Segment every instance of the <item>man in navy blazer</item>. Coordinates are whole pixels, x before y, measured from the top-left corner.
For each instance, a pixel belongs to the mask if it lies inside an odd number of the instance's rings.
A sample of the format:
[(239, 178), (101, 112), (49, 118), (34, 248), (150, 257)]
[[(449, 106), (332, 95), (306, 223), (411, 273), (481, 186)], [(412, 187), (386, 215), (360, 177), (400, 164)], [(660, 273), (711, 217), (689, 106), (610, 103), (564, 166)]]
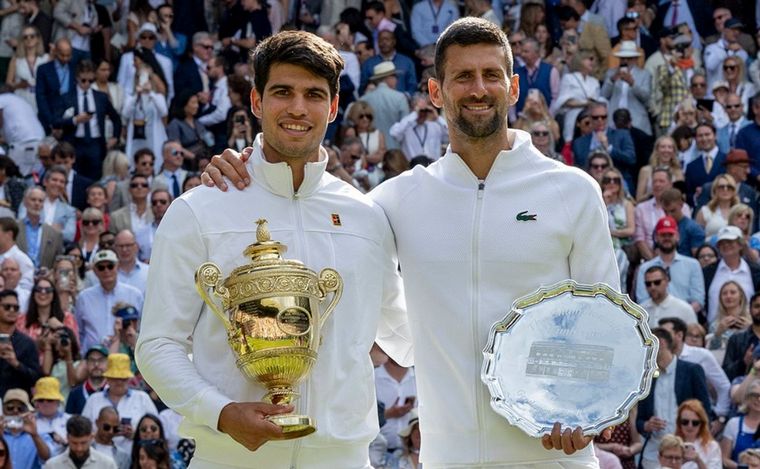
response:
[(39, 119), (48, 134), (54, 126), (53, 121), (55, 117), (61, 115), (65, 109), (62, 97), (75, 90), (75, 68), (76, 64), (72, 47), (68, 38), (62, 38), (57, 41), (51, 54), (55, 59), (40, 66), (37, 71), (35, 90)]
[[(664, 27), (673, 26), (685, 22), (685, 17), (683, 13), (684, 6), (688, 7), (699, 37), (706, 38), (717, 33), (712, 17), (713, 13), (713, 8), (708, 0), (680, 0), (677, 21), (673, 22), (671, 17), (675, 9), (673, 0), (667, 0), (657, 5), (657, 12), (654, 20), (650, 27), (650, 31), (659, 31)], [(696, 34), (693, 30), (691, 34)]]
[[(661, 327), (656, 327), (651, 331), (659, 340), (659, 348), (657, 356), (657, 364), (661, 374), (652, 381), (651, 389), (647, 397), (638, 404), (638, 411), (636, 423), (638, 431), (648, 439), (642, 458), (646, 462), (656, 461), (659, 440), (665, 433), (675, 433), (677, 413), (677, 406), (688, 399), (699, 399), (709, 416), (713, 415), (704, 371), (700, 365), (678, 359), (674, 352), (674, 344), (672, 336), (669, 331)], [(670, 396), (675, 394), (676, 408), (671, 409), (667, 402), (659, 402), (655, 399), (659, 396)], [(661, 415), (664, 409), (673, 411), (667, 415)], [(658, 386), (667, 386), (667, 389), (657, 389)]]
[(72, 180), (72, 183), (66, 185), (66, 200), (74, 207), (82, 211), (87, 207), (87, 188), (96, 182), (79, 174), (74, 169), (76, 158), (76, 151), (72, 144), (64, 141), (55, 147), (52, 154), (54, 164), (61, 166), (66, 170), (65, 177), (66, 181)]
[(95, 65), (89, 61), (83, 61), (77, 67), (76, 81), (77, 85), (74, 91), (67, 94), (63, 99), (64, 111), (55, 118), (54, 125), (64, 130), (64, 139), (72, 143), (77, 150), (75, 169), (85, 177), (95, 180), (101, 179), (102, 165), (106, 152), (105, 127), (105, 116), (109, 117), (114, 127), (113, 131), (115, 136), (121, 135), (121, 117), (111, 104), (107, 95), (90, 87), (95, 78)]
[(635, 148), (630, 133), (627, 129), (608, 129), (608, 111), (606, 103), (598, 102), (590, 105), (588, 109), (592, 120), (592, 132), (574, 140), (572, 146), (575, 165), (585, 169), (587, 165), (588, 157), (592, 150), (602, 150), (609, 154), (615, 165), (622, 173), (629, 188), (635, 187), (632, 174), (636, 164)]
[(208, 63), (213, 54), (213, 42), (208, 33), (202, 32), (198, 32), (193, 35), (192, 40), (192, 54), (188, 57), (180, 61), (174, 73), (174, 89), (178, 92), (181, 90), (190, 90), (194, 93), (198, 93), (209, 89), (209, 80), (207, 74)]
[(726, 155), (719, 150), (717, 144), (715, 127), (709, 123), (700, 123), (696, 129), (696, 144), (698, 157), (693, 160), (686, 166), (685, 177), (687, 196), (687, 202), (693, 207), (695, 204), (695, 196), (696, 190), (705, 184), (712, 181), (719, 175), (725, 171), (725, 165)]

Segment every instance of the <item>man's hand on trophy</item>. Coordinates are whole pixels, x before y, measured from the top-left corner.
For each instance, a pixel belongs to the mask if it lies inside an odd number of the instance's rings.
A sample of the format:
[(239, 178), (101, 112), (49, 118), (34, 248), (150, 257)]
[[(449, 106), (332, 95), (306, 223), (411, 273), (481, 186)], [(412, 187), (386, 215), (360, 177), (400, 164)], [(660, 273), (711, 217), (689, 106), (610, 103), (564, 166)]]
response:
[(209, 187), (217, 186), (221, 191), (227, 191), (227, 183), (223, 180), (226, 176), (231, 183), (241, 190), (251, 183), (248, 174), (245, 164), (250, 157), (253, 151), (253, 147), (246, 147), (241, 154), (231, 149), (227, 149), (220, 155), (214, 155), (201, 176), (203, 184)]
[[(567, 427), (563, 431), (560, 423), (555, 421), (551, 434), (546, 434), (542, 437), (541, 442), (545, 449), (550, 450), (555, 449), (564, 451), (565, 454), (569, 455), (584, 448), (590, 444), (594, 436), (584, 436), (581, 427), (577, 427), (573, 430)], [(612, 426), (602, 431), (602, 439), (609, 440), (612, 434)]]
[(246, 403), (230, 403), (223, 408), (218, 421), (218, 429), (232, 437), (236, 441), (251, 451), (254, 451), (268, 441), (274, 439), (282, 438), (282, 429), (265, 418), (271, 415), (285, 414), (293, 411), (293, 405), (277, 405), (260, 402), (248, 402)]

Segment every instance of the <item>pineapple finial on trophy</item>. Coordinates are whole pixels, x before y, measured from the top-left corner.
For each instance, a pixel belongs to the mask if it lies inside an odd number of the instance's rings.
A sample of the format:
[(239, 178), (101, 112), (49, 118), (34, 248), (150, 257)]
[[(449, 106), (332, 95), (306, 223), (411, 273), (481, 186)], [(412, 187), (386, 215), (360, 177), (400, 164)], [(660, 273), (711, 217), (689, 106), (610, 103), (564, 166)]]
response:
[(271, 236), (268, 227), (268, 223), (266, 219), (261, 218), (256, 221), (258, 226), (256, 232), (257, 242), (261, 243), (266, 242), (271, 240)]

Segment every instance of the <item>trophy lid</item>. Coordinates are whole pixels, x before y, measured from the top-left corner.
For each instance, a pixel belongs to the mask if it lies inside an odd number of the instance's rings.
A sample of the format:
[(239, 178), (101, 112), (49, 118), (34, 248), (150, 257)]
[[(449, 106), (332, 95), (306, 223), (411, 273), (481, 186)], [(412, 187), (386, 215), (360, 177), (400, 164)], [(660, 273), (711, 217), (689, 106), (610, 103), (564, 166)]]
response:
[(244, 255), (251, 258), (254, 263), (267, 260), (282, 260), (282, 256), (287, 250), (287, 246), (276, 241), (271, 240), (271, 236), (268, 227), (268, 223), (266, 219), (260, 219), (256, 221), (258, 226), (256, 232), (257, 242), (248, 246), (244, 251)]

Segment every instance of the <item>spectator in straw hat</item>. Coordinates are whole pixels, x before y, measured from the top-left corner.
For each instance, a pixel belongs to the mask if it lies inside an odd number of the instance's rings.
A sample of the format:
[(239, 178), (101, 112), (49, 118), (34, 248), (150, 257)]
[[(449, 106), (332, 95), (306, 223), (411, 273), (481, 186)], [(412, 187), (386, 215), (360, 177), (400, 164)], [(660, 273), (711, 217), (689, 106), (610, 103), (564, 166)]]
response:
[(47, 444), (47, 436), (40, 434), (37, 430), (35, 415), (32, 413), (28, 393), (22, 389), (14, 388), (7, 391), (2, 398), (4, 422), (3, 435), (8, 445), (7, 449), (11, 456), (12, 466), (18, 468), (39, 468), (50, 456), (50, 451)]
[(121, 425), (119, 431), (113, 440), (116, 446), (127, 453), (131, 453), (134, 426), (145, 413), (158, 414), (154, 403), (146, 392), (129, 388), (129, 380), (135, 376), (131, 369), (131, 361), (129, 355), (121, 353), (110, 353), (108, 357), (108, 363), (104, 376), (107, 380), (108, 387), (104, 390), (93, 394), (88, 398), (82, 413), (92, 421), (96, 420), (102, 407), (115, 406), (121, 418)]
[(44, 377), (39, 379), (35, 385), (33, 399), (32, 399), (36, 413), (37, 430), (39, 434), (50, 436), (50, 440), (46, 441), (50, 450), (51, 457), (61, 453), (65, 450), (66, 442), (66, 423), (71, 416), (60, 409), (61, 405), (65, 400), (60, 390), (60, 383), (58, 379), (54, 377)]
[(387, 149), (399, 149), (399, 144), (390, 134), (390, 129), (393, 124), (402, 120), (409, 112), (409, 107), (406, 95), (396, 89), (398, 79), (395, 64), (390, 61), (384, 61), (374, 66), (370, 82), (375, 84), (375, 88), (365, 94), (361, 99), (368, 103), (374, 111), (374, 126), (384, 134)]
[(652, 76), (638, 64), (641, 53), (634, 41), (624, 41), (617, 45), (613, 54), (620, 66), (614, 68), (610, 67), (606, 74), (600, 94), (609, 101), (608, 113), (613, 113), (619, 109), (629, 109), (632, 117), (633, 126), (652, 136), (652, 130), (647, 111), (647, 104), (650, 98)]

